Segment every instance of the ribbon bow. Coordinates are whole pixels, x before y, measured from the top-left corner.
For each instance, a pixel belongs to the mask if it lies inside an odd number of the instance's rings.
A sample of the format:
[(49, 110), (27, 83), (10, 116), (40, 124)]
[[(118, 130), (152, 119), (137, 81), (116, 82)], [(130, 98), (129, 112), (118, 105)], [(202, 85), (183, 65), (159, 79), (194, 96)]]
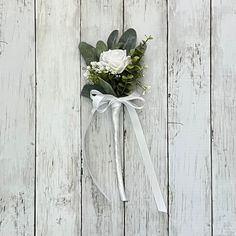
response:
[[(110, 106), (111, 106), (116, 103), (120, 103), (124, 104), (127, 108), (130, 107), (134, 109), (142, 109), (144, 106), (145, 99), (139, 96), (134, 96), (133, 94), (125, 97), (121, 97), (119, 98), (109, 94), (103, 94), (100, 92), (96, 90), (91, 90), (90, 95), (91, 100), (92, 98), (93, 109), (98, 112), (101, 113), (105, 112), (108, 108)], [(141, 102), (141, 105), (136, 104), (137, 100)]]
[[(140, 148), (141, 154), (148, 178), (151, 186), (154, 197), (158, 210), (162, 212), (167, 212), (167, 210), (160, 188), (154, 168), (147, 145), (145, 139), (141, 125), (137, 114), (135, 109), (142, 109), (144, 105), (145, 99), (139, 96), (132, 94), (128, 96), (118, 98), (112, 95), (108, 94), (103, 94), (96, 90), (91, 90), (90, 94), (90, 98), (92, 99), (93, 108), (89, 119), (88, 124), (85, 130), (83, 141), (84, 142), (83, 147), (85, 146), (85, 140), (87, 131), (90, 124), (93, 116), (96, 111), (100, 113), (104, 112), (111, 106), (119, 106), (122, 104), (124, 104), (128, 111), (138, 143)], [(109, 200), (106, 194), (104, 193), (94, 177), (93, 176), (88, 164), (87, 163), (88, 170), (90, 174), (93, 181), (103, 195)], [(86, 162), (86, 156), (84, 152), (84, 159)], [(139, 101), (140, 105), (137, 104)]]

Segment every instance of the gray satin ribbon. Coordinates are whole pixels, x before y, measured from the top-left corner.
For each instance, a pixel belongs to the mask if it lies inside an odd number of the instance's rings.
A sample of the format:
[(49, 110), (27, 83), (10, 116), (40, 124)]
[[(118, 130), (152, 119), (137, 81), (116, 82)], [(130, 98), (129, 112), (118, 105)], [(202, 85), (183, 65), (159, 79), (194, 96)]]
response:
[[(157, 207), (159, 211), (163, 212), (167, 212), (167, 210), (161, 191), (154, 168), (147, 145), (145, 139), (141, 125), (137, 114), (135, 109), (142, 109), (145, 101), (142, 97), (132, 94), (128, 96), (118, 98), (114, 96), (107, 94), (103, 94), (96, 90), (92, 90), (90, 93), (90, 98), (92, 99), (93, 107), (89, 120), (85, 129), (83, 140), (83, 146), (85, 151), (85, 140), (88, 128), (96, 111), (100, 113), (105, 112), (111, 105), (112, 109), (112, 116), (114, 132), (115, 150), (115, 155), (117, 178), (120, 195), (122, 201), (127, 201), (127, 199), (124, 188), (122, 172), (120, 161), (121, 161), (119, 145), (119, 115), (120, 109), (122, 104), (124, 104), (128, 111), (138, 143), (143, 161), (146, 171), (152, 190)], [(93, 181), (103, 195), (110, 201), (108, 197), (102, 189), (94, 177), (87, 162), (86, 156), (86, 152), (84, 152), (84, 161), (87, 165), (87, 167)], [(137, 102), (142, 103), (138, 106)]]

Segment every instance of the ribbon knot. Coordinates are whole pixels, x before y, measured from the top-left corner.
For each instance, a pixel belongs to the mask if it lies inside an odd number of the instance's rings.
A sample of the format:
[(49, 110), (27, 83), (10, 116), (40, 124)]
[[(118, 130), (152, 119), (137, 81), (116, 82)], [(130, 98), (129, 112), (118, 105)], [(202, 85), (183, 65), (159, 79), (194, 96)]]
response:
[[(141, 110), (144, 106), (145, 99), (139, 96), (137, 96), (134, 94), (132, 94), (128, 96), (119, 98), (109, 94), (103, 94), (100, 92), (96, 90), (91, 90), (90, 94), (90, 98), (92, 99), (93, 106), (93, 110), (98, 111), (96, 112), (102, 113), (106, 111), (109, 107), (115, 104), (120, 103), (124, 104), (126, 106), (132, 107), (132, 108)], [(140, 101), (140, 105), (136, 103)]]
[[(159, 211), (163, 212), (167, 212), (167, 210), (161, 191), (150, 155), (145, 139), (141, 125), (137, 114), (135, 109), (142, 109), (144, 105), (145, 99), (141, 97), (134, 94), (124, 97), (119, 98), (109, 94), (103, 94), (96, 90), (91, 90), (90, 94), (90, 98), (92, 99), (93, 108), (86, 128), (83, 140), (83, 146), (85, 150), (85, 139), (88, 128), (91, 122), (93, 116), (96, 111), (100, 113), (104, 112), (111, 106), (119, 106), (122, 104), (124, 104), (128, 111), (138, 143), (143, 161), (146, 171), (152, 190), (157, 207)], [(104, 193), (94, 177), (93, 176), (88, 164), (87, 163), (88, 170), (94, 182), (97, 186), (101, 193), (109, 200), (106, 194)], [(84, 161), (86, 161), (86, 156), (84, 151)]]

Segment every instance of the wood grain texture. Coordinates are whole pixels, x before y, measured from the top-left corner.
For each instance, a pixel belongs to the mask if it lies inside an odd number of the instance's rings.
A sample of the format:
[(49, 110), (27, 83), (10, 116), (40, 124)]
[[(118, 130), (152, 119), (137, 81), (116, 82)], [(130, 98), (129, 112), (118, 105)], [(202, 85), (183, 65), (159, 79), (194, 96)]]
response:
[(35, 135), (34, 130), (35, 122), (34, 117), (35, 107), (34, 102), (35, 82), (34, 69), (35, 71), (34, 58), (34, 5), (33, 1), (19, 1), (5, 0), (0, 2), (0, 236), (7, 236), (22, 235), (29, 236), (33, 235), (34, 227), (34, 174), (35, 152)]
[(58, 235), (66, 235), (71, 236), (80, 235), (80, 224), (81, 220), (80, 215), (81, 200), (80, 195), (80, 97), (80, 59), (78, 51), (78, 46), (80, 38), (80, 5), (78, 1), (74, 0), (54, 0), (50, 1), (40, 0), (37, 3), (37, 117), (37, 185), (36, 212), (37, 216), (36, 229), (37, 235), (47, 236)]
[(212, 90), (212, 110), (213, 138), (212, 155), (213, 177), (213, 228), (214, 236), (236, 236), (236, 171), (235, 173), (236, 166), (236, 138), (235, 134), (236, 126), (236, 72), (236, 49), (235, 45), (236, 37), (236, 31), (234, 30), (236, 22), (236, 2), (232, 0), (230, 1), (225, 1), (213, 0), (212, 5)]
[(210, 139), (210, 2), (206, 0), (202, 1), (194, 0), (190, 1), (184, 0), (169, 0), (169, 24), (168, 56), (169, 74), (168, 87), (169, 97), (168, 101), (169, 159), (169, 188), (170, 196), (169, 203), (170, 213), (169, 224), (170, 236), (184, 235), (200, 236), (207, 236), (211, 235), (211, 172)]
[[(236, 236), (236, 202), (235, 173), (236, 137), (234, 133), (236, 129), (236, 49), (235, 45), (236, 5), (235, 0), (190, 0), (38, 0), (34, 10), (34, 0), (0, 0), (0, 236), (58, 236), (62, 235), (75, 236), (145, 236)], [(148, 68), (145, 72), (144, 82), (151, 87), (151, 91), (145, 95), (146, 102), (144, 110), (138, 112), (154, 165), (169, 211), (169, 215), (158, 212), (144, 168), (128, 113), (120, 114), (121, 124), (121, 145), (123, 150), (125, 186), (129, 200), (125, 205), (120, 201), (116, 178), (111, 110), (96, 116), (90, 128), (86, 142), (88, 160), (92, 171), (99, 182), (111, 198), (111, 203), (104, 198), (93, 183), (86, 167), (81, 170), (81, 138), (90, 113), (91, 101), (85, 98), (80, 99), (81, 86), (86, 83), (83, 77), (85, 65), (79, 54), (78, 47), (80, 40), (85, 41), (94, 45), (100, 39), (105, 41), (112, 30), (117, 29), (121, 30), (134, 27), (138, 34), (138, 41), (144, 38), (144, 34), (151, 35), (155, 38), (149, 44), (145, 59)], [(35, 13), (37, 18), (35, 27)]]
[[(112, 202), (108, 202), (98, 190), (91, 179), (91, 178), (85, 165), (82, 186), (82, 235), (118, 236), (123, 235), (124, 228), (123, 215), (123, 204), (120, 200), (116, 179), (114, 153), (113, 134), (112, 125), (111, 112), (110, 110), (105, 113), (97, 115), (93, 121), (90, 127), (86, 141), (88, 162), (93, 173), (97, 180), (102, 186), (110, 197)], [(81, 11), (81, 40), (89, 43), (93, 45), (100, 39), (106, 41), (110, 32), (115, 29), (122, 30), (122, 0), (114, 0), (88, 1), (82, 0)], [(82, 102), (82, 128), (87, 123), (91, 107), (91, 101), (83, 97)], [(81, 72), (83, 75), (85, 65), (83, 60), (81, 67)], [(82, 79), (83, 85), (86, 81)]]
[[(167, 75), (166, 71), (167, 59), (167, 46), (166, 35), (167, 37), (166, 1), (156, 1), (154, 0), (142, 1), (126, 0), (124, 7), (124, 21), (126, 30), (129, 26), (135, 28), (138, 34), (138, 42), (145, 38), (145, 35), (152, 35), (154, 38), (148, 45), (147, 51), (145, 55), (145, 63), (148, 67), (144, 74), (143, 83), (151, 86), (151, 90), (144, 96), (146, 101), (144, 109), (139, 114), (140, 121), (142, 125), (144, 133), (150, 152), (152, 159), (165, 201), (167, 204), (167, 110)], [(168, 219), (168, 214), (158, 212), (144, 166), (142, 162), (142, 159), (130, 119), (127, 112), (125, 115), (125, 130), (126, 134), (125, 143), (125, 182), (129, 200), (125, 205), (125, 235), (158, 235), (163, 236), (167, 235)]]

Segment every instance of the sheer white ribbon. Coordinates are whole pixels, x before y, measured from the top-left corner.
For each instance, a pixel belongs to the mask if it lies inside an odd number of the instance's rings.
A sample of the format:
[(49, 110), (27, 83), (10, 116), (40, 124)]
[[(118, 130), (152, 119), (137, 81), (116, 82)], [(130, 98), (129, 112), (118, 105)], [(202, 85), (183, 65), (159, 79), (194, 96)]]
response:
[[(128, 111), (138, 143), (143, 161), (146, 171), (152, 190), (157, 207), (159, 211), (163, 212), (167, 212), (167, 210), (161, 191), (150, 155), (145, 139), (141, 125), (137, 114), (135, 109), (142, 109), (145, 101), (142, 97), (132, 94), (128, 96), (118, 98), (112, 95), (107, 94), (103, 94), (95, 89), (90, 92), (90, 97), (92, 100), (93, 108), (90, 117), (88, 121), (87, 127), (85, 127), (85, 131), (83, 139), (83, 146), (85, 151), (85, 140), (88, 128), (96, 111), (100, 113), (104, 112), (111, 106), (117, 104), (124, 104)], [(95, 184), (103, 195), (109, 200), (109, 199), (97, 182), (92, 173), (87, 162), (85, 152), (84, 153), (84, 160), (87, 165), (88, 170), (91, 177)], [(138, 101), (140, 105), (137, 104)]]

